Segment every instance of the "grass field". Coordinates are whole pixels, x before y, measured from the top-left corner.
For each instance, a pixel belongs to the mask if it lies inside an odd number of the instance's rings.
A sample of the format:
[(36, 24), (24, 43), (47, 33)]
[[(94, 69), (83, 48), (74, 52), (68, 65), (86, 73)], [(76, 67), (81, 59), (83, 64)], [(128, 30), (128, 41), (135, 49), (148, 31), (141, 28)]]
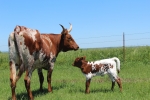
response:
[[(113, 48), (91, 49), (84, 49), (76, 51), (70, 51), (66, 53), (61, 52), (58, 57), (56, 62), (55, 65), (53, 73), (52, 78), (53, 93), (48, 93), (47, 91), (47, 87), (46, 76), (47, 72), (44, 70), (45, 81), (44, 82), (44, 90), (43, 92), (39, 92), (39, 84), (37, 72), (36, 69), (33, 73), (31, 81), (31, 87), (34, 97), (35, 100), (100, 100), (98, 99), (105, 100), (149, 100), (150, 98), (150, 47), (146, 46), (147, 47), (130, 47), (126, 48), (126, 53), (125, 51), (126, 57), (125, 62), (123, 62), (123, 52), (122, 48)], [(123, 92), (121, 93), (118, 88), (117, 83), (113, 91), (110, 90), (111, 86), (111, 82), (106, 74), (104, 77), (99, 77), (99, 76), (92, 78), (90, 89), (91, 93), (90, 94), (86, 94), (84, 93), (85, 89), (85, 78), (84, 76), (78, 68), (72, 66), (72, 64), (74, 60), (77, 56), (86, 56), (86, 60), (92, 61), (105, 58), (109, 58), (114, 56), (118, 57), (121, 61), (121, 71), (119, 74), (122, 80), (123, 88)], [(11, 93), (9, 77), (8, 55), (7, 53), (0, 53), (0, 100), (10, 100), (11, 98)], [(24, 84), (24, 74), (21, 79), (18, 81), (16, 91), (17, 96), (18, 100), (27, 100), (27, 93)]]

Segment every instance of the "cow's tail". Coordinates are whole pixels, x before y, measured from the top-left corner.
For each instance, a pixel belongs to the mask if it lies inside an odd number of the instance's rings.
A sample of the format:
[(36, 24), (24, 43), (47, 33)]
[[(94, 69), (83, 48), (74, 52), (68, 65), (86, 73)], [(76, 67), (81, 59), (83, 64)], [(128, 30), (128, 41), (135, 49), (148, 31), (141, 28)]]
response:
[(16, 54), (17, 54), (18, 50), (16, 41), (15, 34), (13, 31), (9, 36), (8, 43), (9, 50), (10, 58), (15, 56), (12, 56)]
[[(9, 45), (8, 43), (9, 47), (10, 52), (11, 51), (13, 51), (13, 53), (16, 53), (14, 54), (18, 53), (19, 55), (18, 51), (19, 52), (17, 43), (16, 34), (15, 36), (16, 33), (14, 29), (14, 33), (13, 31), (9, 36)], [(15, 29), (16, 29), (16, 28), (15, 27)], [(17, 31), (18, 31), (18, 30), (17, 29)]]
[(18, 60), (19, 62), (18, 58), (21, 58), (19, 56), (19, 52), (17, 44), (16, 36), (15, 35), (15, 31), (11, 33), (10, 34), (8, 40), (9, 54), (9, 60), (14, 63), (19, 64), (19, 63)]
[(119, 74), (120, 70), (120, 60), (116, 57), (111, 58), (115, 61), (116, 61), (117, 65), (117, 71)]

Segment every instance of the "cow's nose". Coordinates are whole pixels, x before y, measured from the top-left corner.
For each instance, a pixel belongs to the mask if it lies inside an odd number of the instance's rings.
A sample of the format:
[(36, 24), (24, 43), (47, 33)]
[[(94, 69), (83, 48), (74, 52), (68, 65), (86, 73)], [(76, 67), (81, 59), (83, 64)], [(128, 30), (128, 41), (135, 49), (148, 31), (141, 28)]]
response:
[(79, 46), (77, 46), (76, 49), (77, 51), (79, 48)]

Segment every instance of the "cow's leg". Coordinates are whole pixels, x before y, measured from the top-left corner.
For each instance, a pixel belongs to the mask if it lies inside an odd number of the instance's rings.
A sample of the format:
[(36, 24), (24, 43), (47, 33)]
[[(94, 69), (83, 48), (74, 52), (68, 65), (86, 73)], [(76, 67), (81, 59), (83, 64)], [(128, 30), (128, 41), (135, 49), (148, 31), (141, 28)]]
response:
[(53, 71), (53, 67), (50, 67), (48, 71), (47, 77), (48, 87), (48, 92), (52, 92), (51, 79), (52, 73)]
[(49, 60), (49, 64), (50, 66), (48, 70), (47, 76), (48, 88), (48, 92), (52, 92), (51, 79), (52, 74), (54, 66), (54, 62), (56, 61), (56, 57), (55, 56), (51, 54), (50, 57), (51, 55), (51, 59)]
[(22, 75), (24, 71), (24, 67), (22, 63), (19, 69), (19, 71), (16, 78), (16, 82), (19, 80)]
[(120, 78), (118, 76), (116, 80), (115, 78), (115, 80), (117, 83), (119, 87), (121, 92), (122, 92), (122, 83)]
[(27, 69), (26, 71), (25, 78), (24, 79), (25, 85), (28, 95), (29, 99), (32, 100), (34, 99), (32, 93), (32, 91), (30, 89), (30, 79), (32, 72), (30, 70), (30, 73)]
[(44, 77), (42, 71), (42, 69), (37, 69), (39, 78), (40, 84), (40, 91), (43, 91), (43, 87)]
[[(19, 79), (24, 71), (25, 70), (21, 70), (19, 69), (18, 75), (17, 72), (17, 67), (16, 67), (14, 62), (10, 61), (10, 79), (11, 85), (12, 95), (12, 99), (15, 100), (16, 100), (16, 96), (15, 92), (16, 84)], [(20, 68), (22, 68), (21, 65)], [(17, 74), (17, 75), (16, 76), (16, 74)]]
[(16, 100), (15, 87), (16, 89), (16, 67), (14, 62), (12, 61), (9, 62), (10, 66), (10, 83), (12, 94), (12, 100)]
[(89, 90), (91, 79), (89, 79), (87, 80), (86, 81), (85, 87), (86, 85), (85, 93), (90, 93), (90, 88)]

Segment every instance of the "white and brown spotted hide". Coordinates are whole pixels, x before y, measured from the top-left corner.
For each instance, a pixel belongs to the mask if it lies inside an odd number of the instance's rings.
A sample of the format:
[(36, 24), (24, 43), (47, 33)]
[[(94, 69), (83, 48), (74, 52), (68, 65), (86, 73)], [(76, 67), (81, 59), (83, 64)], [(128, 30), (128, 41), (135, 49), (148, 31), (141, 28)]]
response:
[(110, 78), (112, 82), (112, 88), (111, 88), (113, 91), (114, 87), (116, 81), (120, 89), (121, 92), (122, 90), (122, 84), (120, 79), (117, 74), (117, 69), (119, 73), (120, 69), (120, 60), (116, 57), (111, 58), (107, 59), (98, 60), (93, 62), (86, 61), (85, 58), (86, 57), (77, 57), (72, 65), (77, 67), (81, 69), (81, 72), (85, 75), (86, 79), (86, 86), (85, 93), (89, 93), (90, 92), (89, 85), (90, 87), (90, 82), (92, 78), (93, 77), (98, 75), (103, 76), (107, 73)]
[(48, 87), (48, 91), (50, 92), (52, 91), (51, 82), (51, 77), (54, 65), (56, 58), (61, 51), (65, 52), (71, 50), (78, 50), (79, 46), (76, 43), (72, 37), (69, 33), (71, 31), (72, 27), (72, 24), (69, 30), (65, 29), (61, 24), (62, 29), (63, 29), (61, 33), (59, 34), (40, 34), (38, 30), (34, 29), (32, 29), (22, 26), (16, 26), (13, 32), (10, 34), (8, 42), (9, 48), (9, 54), (10, 74), (10, 78), (12, 94), (12, 99), (15, 100), (16, 100), (16, 98), (15, 89), (17, 80), (20, 78), (23, 72), (26, 72), (24, 80), (26, 89), (30, 100), (33, 100), (32, 91), (31, 93), (30, 86), (30, 81), (32, 73), (35, 69), (38, 69), (39, 78), (40, 82), (40, 90), (44, 89), (42, 87), (42, 86), (44, 79), (42, 71), (42, 68), (48, 70), (47, 77)]

